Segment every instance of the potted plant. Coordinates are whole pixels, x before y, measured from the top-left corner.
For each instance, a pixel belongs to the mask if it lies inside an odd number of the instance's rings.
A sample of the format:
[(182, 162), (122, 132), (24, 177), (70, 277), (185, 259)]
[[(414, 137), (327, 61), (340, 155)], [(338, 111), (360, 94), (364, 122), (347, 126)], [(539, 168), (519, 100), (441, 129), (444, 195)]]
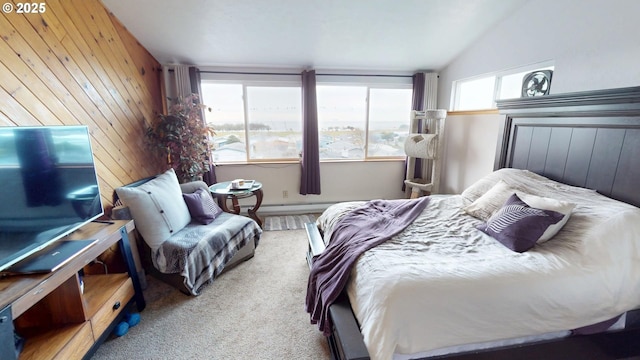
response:
[(202, 179), (202, 175), (209, 169), (210, 161), (210, 136), (215, 134), (213, 130), (202, 118), (202, 110), (207, 107), (202, 105), (197, 94), (192, 94), (185, 97), (179, 97), (173, 100), (167, 114), (159, 114), (153, 122), (147, 129), (146, 136), (149, 145), (153, 148), (159, 150), (161, 155), (165, 158), (168, 165), (174, 169), (178, 178), (181, 183)]

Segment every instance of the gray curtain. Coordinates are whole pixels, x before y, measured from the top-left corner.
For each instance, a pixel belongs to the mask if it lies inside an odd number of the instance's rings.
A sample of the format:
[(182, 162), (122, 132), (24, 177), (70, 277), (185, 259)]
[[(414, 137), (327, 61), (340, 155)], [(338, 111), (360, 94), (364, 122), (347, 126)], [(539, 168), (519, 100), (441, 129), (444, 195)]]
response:
[(305, 71), (301, 73), (302, 81), (302, 105), (303, 117), (302, 134), (301, 173), (300, 195), (321, 194), (320, 177), (319, 146), (317, 105), (316, 94), (316, 77), (315, 70)]
[[(199, 70), (195, 67), (191, 66), (189, 69), (189, 76), (191, 88), (191, 93), (198, 94), (198, 101), (202, 102), (201, 79)], [(210, 152), (208, 155), (209, 161), (209, 169), (203, 175), (203, 181), (209, 185), (215, 184), (217, 181), (215, 171), (215, 166), (211, 160)], [(205, 114), (203, 109), (200, 111), (202, 112), (201, 117), (204, 122), (206, 122)]]
[[(411, 110), (417, 110), (419, 111), (424, 110), (425, 88), (426, 76), (424, 72), (420, 72), (413, 75), (413, 88), (412, 105)], [(415, 167), (414, 171), (413, 178), (422, 178), (422, 159), (415, 159)], [(406, 173), (407, 164), (407, 160), (405, 160), (405, 170), (403, 174), (403, 179), (402, 190), (405, 191), (405, 186), (404, 181)], [(419, 133), (423, 132), (423, 125), (421, 120), (418, 124), (418, 131)]]
[[(412, 110), (417, 110), (419, 111), (424, 110), (425, 88), (425, 84), (426, 78), (425, 73), (422, 72), (414, 74), (413, 79), (413, 91)], [(416, 178), (422, 178), (422, 159), (416, 159), (415, 166), (415, 171), (413, 176)], [(418, 133), (422, 133), (424, 131), (422, 121), (418, 121)]]

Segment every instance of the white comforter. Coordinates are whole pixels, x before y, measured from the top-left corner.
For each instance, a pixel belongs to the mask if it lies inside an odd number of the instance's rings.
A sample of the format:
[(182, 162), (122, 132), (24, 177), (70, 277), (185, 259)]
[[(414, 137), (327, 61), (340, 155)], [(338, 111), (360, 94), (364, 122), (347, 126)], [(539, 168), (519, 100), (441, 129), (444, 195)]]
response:
[[(640, 307), (640, 209), (602, 196), (590, 190), (571, 187), (550, 181), (532, 173), (509, 169), (504, 169), (484, 179), (461, 195), (434, 197), (420, 217), (401, 234), (362, 255), (353, 270), (347, 292), (372, 359), (391, 359), (394, 354), (411, 354), (458, 345), (521, 337), (581, 327), (612, 318), (626, 311)], [(553, 239), (524, 253), (516, 253), (474, 228), (481, 221), (464, 213), (462, 207), (482, 194), (501, 178), (516, 185), (528, 193), (578, 203), (568, 223)], [(361, 202), (332, 205), (317, 221), (328, 240), (336, 220)]]

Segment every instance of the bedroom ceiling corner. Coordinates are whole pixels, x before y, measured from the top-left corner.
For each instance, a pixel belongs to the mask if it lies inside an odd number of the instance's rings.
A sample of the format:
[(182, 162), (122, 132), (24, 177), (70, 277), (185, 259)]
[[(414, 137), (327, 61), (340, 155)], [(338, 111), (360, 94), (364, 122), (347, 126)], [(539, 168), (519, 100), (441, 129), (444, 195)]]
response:
[(401, 1), (381, 0), (273, 0), (269, 1), (249, 0), (137, 0), (133, 1), (101, 0), (104, 4), (155, 58), (162, 64), (190, 64), (202, 66), (315, 68), (319, 69), (395, 71), (438, 70), (444, 67), (494, 25), (524, 5), (528, 0), (405, 0)]

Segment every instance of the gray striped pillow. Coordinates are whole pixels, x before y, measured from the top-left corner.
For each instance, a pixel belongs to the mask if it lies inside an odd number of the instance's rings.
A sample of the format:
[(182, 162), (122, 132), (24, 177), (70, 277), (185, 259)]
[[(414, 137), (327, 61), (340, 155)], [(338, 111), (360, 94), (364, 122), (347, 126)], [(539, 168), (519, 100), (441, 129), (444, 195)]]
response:
[(508, 199), (500, 209), (484, 224), (478, 226), (477, 228), (497, 240), (502, 244), (513, 251), (520, 252), (524, 252), (532, 248), (549, 227), (557, 223), (563, 219), (564, 215), (558, 212), (550, 210), (544, 210), (531, 207), (524, 202), (514, 193)]

